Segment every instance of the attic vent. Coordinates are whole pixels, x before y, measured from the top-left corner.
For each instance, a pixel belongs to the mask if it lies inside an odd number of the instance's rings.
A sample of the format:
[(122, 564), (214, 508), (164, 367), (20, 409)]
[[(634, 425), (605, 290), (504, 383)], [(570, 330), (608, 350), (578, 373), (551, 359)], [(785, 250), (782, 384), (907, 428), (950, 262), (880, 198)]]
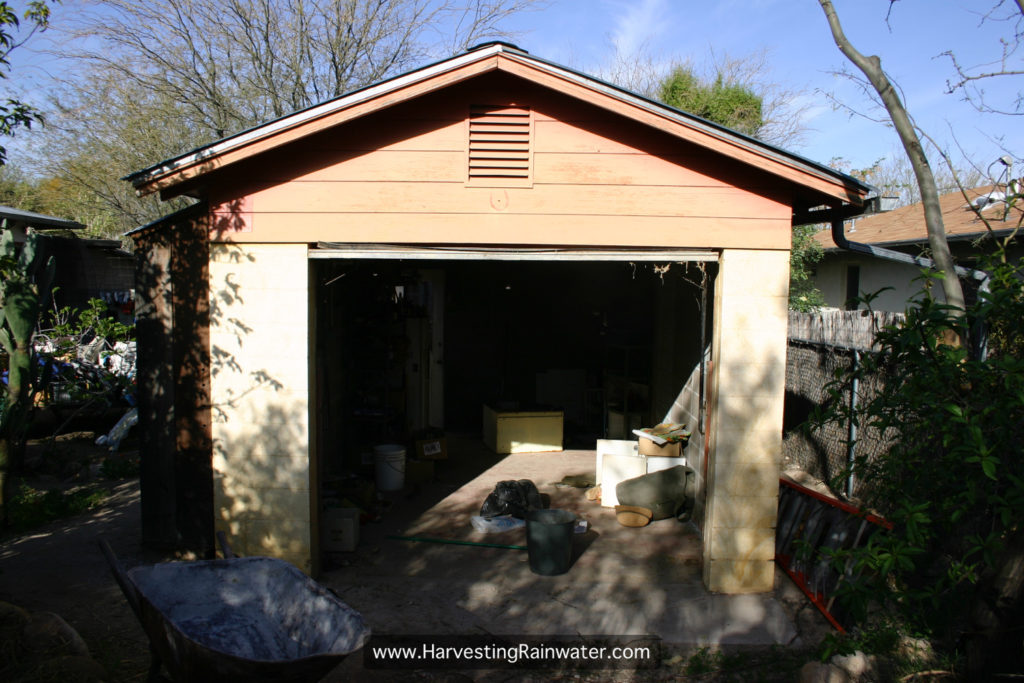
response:
[(531, 178), (531, 160), (532, 116), (529, 108), (485, 105), (471, 105), (469, 118), (468, 181), (474, 185), (501, 186), (518, 186), (529, 185)]

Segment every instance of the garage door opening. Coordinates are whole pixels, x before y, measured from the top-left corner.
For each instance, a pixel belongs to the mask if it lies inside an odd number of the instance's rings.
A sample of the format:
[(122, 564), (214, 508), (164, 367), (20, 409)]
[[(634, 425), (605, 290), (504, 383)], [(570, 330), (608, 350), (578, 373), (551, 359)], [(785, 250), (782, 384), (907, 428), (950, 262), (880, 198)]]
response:
[(563, 448), (592, 450), (599, 438), (633, 438), (632, 429), (686, 417), (698, 432), (700, 416), (680, 409), (681, 390), (688, 386), (703, 399), (702, 363), (710, 338), (712, 285), (717, 267), (714, 262), (457, 260), (413, 258), (320, 258), (310, 260), (315, 296), (315, 361), (317, 450), (321, 480), (370, 470), (375, 443), (410, 443), (412, 435), (429, 428), (482, 440), (484, 407), (510, 411), (551, 410), (563, 415)]

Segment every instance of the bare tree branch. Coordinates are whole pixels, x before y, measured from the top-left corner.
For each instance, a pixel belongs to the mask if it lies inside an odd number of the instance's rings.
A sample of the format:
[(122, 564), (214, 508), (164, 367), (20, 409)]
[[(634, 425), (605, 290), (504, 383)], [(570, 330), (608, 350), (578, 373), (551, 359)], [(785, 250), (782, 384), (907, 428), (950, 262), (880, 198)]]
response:
[(100, 69), (111, 70), (147, 89), (163, 91), (188, 104), (193, 113), (192, 122), (214, 139), (341, 95), (422, 63), (429, 58), (446, 57), (484, 39), (501, 35), (499, 23), (508, 16), (531, 6), (533, 0), (246, 0), (83, 0), (86, 9), (68, 30), (68, 43), (87, 46), (63, 55)]
[(880, 57), (863, 55), (853, 46), (844, 33), (838, 16), (830, 0), (819, 0), (827, 19), (834, 39), (841, 52), (864, 73), (884, 103), (914, 170), (916, 179), (921, 191), (926, 226), (933, 258), (942, 276), (942, 286), (947, 304), (963, 312), (965, 304), (962, 286), (954, 270), (954, 264), (946, 238), (939, 197), (933, 173), (915, 128), (896, 90), (882, 68)]
[(60, 23), (61, 45), (53, 51), (66, 67), (59, 94), (51, 101), (47, 128), (40, 132), (33, 153), (36, 168), (59, 180), (85, 213), (103, 205), (108, 212), (103, 222), (115, 233), (150, 221), (168, 209), (134, 197), (119, 177), (220, 138), (358, 89), (435, 59), (448, 57), (481, 41), (502, 35), (501, 21), (544, 0), (144, 0), (76, 0), (76, 11)]
[(1001, 54), (997, 59), (973, 66), (963, 65), (952, 50), (942, 52), (939, 57), (949, 57), (957, 78), (947, 79), (946, 85), (947, 93), (961, 92), (963, 100), (971, 104), (980, 112), (1017, 116), (1024, 115), (1024, 93), (1018, 91), (1012, 104), (993, 104), (981, 84), (986, 81), (1007, 76), (1017, 76), (1024, 75), (1024, 64), (1020, 59), (1019, 52), (1024, 44), (1024, 0), (1013, 0), (1016, 7), (1001, 13), (1005, 0), (998, 0), (989, 11), (981, 16), (981, 24), (988, 22), (998, 22), (1013, 23), (1012, 36), (1000, 38)]

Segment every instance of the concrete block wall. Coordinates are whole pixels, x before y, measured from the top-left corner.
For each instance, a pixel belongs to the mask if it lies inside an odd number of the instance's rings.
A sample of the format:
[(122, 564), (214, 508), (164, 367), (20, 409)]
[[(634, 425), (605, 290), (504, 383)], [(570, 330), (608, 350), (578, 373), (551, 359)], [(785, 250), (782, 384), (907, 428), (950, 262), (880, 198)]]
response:
[(713, 394), (704, 533), (704, 582), (709, 590), (728, 593), (746, 593), (772, 590), (774, 578), (774, 542), (782, 443), (789, 270), (789, 253), (785, 251), (727, 249), (722, 252), (715, 297)]
[(313, 571), (314, 544), (311, 535), (311, 493), (314, 489), (309, 454), (308, 281), (307, 247), (303, 244), (213, 244), (210, 251), (211, 351), (211, 381), (215, 528), (226, 532), (235, 550), (244, 555), (268, 555), (286, 559), (307, 572)]

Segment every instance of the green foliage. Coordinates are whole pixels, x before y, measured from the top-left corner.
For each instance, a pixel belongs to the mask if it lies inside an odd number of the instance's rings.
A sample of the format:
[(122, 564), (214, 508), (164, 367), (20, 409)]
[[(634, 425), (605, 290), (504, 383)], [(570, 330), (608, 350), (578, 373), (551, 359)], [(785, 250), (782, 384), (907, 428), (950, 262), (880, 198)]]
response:
[[(0, 166), (0, 204), (28, 211), (75, 220), (87, 227), (75, 237), (120, 239), (127, 230), (137, 226), (139, 222), (120, 221), (110, 217), (107, 202), (98, 195), (106, 192), (107, 188), (86, 191), (81, 185), (59, 176), (36, 176), (27, 172), (23, 165), (11, 163)], [(108, 164), (107, 168), (114, 181), (126, 185), (117, 179), (117, 169)], [(75, 141), (67, 141), (67, 145), (74, 145)], [(97, 168), (103, 162), (96, 160)], [(122, 168), (131, 168), (126, 163)]]
[(12, 531), (19, 532), (28, 530), (57, 519), (75, 515), (103, 504), (109, 497), (109, 491), (95, 487), (82, 487), (66, 491), (56, 490), (41, 491), (22, 483), (16, 493), (8, 503), (9, 513)]
[(0, 271), (4, 275), (0, 285), (0, 324), (6, 323), (5, 336), (0, 337), (6, 350), (10, 354), (18, 345), (29, 342), (43, 306), (49, 297), (55, 271), (55, 263), (52, 257), (46, 258), (42, 239), (36, 232), (30, 232), (21, 248), (15, 243), (14, 232), (7, 229), (0, 238)]
[(789, 309), (808, 313), (825, 305), (824, 297), (814, 284), (811, 278), (815, 264), (821, 260), (825, 250), (813, 238), (817, 231), (814, 225), (793, 226), (790, 271)]
[[(946, 637), (956, 637), (958, 629), (966, 628), (971, 609), (993, 577), (998, 561), (1024, 516), (1024, 348), (1018, 342), (1024, 332), (1024, 267), (997, 260), (991, 267), (990, 293), (982, 292), (967, 312), (969, 320), (983, 319), (1000, 332), (987, 358), (974, 358), (965, 347), (950, 342), (959, 322), (956, 312), (930, 298), (927, 286), (908, 309), (904, 324), (882, 330), (877, 337), (878, 350), (864, 355), (857, 369), (840, 374), (827, 388), (833, 402), (817, 415), (817, 422), (854, 420), (860, 427), (876, 428), (892, 440), (889, 449), (878, 457), (859, 456), (852, 471), (862, 484), (866, 506), (881, 513), (895, 525), (891, 532), (876, 534), (864, 548), (839, 551), (832, 556), (838, 567), (850, 560), (852, 569), (839, 590), (839, 597), (855, 617), (864, 618), (873, 606), (903, 618), (908, 625)], [(864, 379), (880, 374), (885, 385), (852, 415), (841, 395), (855, 376)]]
[[(657, 96), (664, 103), (752, 137), (759, 137), (766, 124), (763, 107), (763, 99), (749, 85), (730, 79), (720, 68), (713, 81), (703, 81), (689, 66), (677, 66), (660, 84)], [(796, 226), (793, 230), (789, 307), (794, 310), (810, 312), (824, 305), (824, 297), (811, 280), (813, 266), (822, 258), (823, 250), (812, 238), (815, 231), (814, 226)]]
[(52, 329), (45, 331), (51, 340), (56, 342), (57, 348), (55, 352), (57, 356), (73, 353), (78, 346), (97, 338), (102, 338), (108, 347), (117, 342), (130, 341), (134, 334), (134, 328), (121, 322), (111, 314), (108, 305), (99, 298), (91, 298), (88, 303), (88, 307), (78, 311), (77, 315), (72, 314), (71, 309), (66, 307), (56, 312)]
[(103, 460), (100, 470), (102, 475), (107, 478), (116, 480), (137, 477), (139, 474), (139, 462), (137, 457), (122, 456), (110, 456)]
[[(46, 257), (43, 241), (36, 233), (30, 232), (20, 247), (15, 243), (13, 231), (7, 229), (0, 238), (0, 334), (0, 344), (7, 356), (8, 368), (7, 394), (0, 417), (0, 439), (7, 442), (6, 447), (11, 448), (10, 440), (18, 438), (25, 425), (28, 407), (34, 388), (32, 337), (42, 309), (49, 297), (55, 269), (53, 257)], [(12, 452), (6, 451), (0, 468), (8, 467), (6, 460)]]
[[(45, 30), (49, 21), (49, 8), (46, 0), (30, 0), (20, 19), (16, 10), (5, 0), (0, 0), (0, 79), (6, 79), (10, 70), (9, 54), (21, 45), (35, 32)], [(30, 128), (33, 122), (42, 120), (41, 115), (33, 106), (9, 97), (0, 106), (0, 136), (7, 137), (13, 135), (18, 128)], [(20, 28), (22, 18), (31, 25), (26, 35), (19, 40), (16, 35)], [(0, 146), (0, 165), (6, 164), (6, 146)]]
[(859, 629), (843, 634), (835, 632), (827, 634), (820, 646), (818, 653), (819, 659), (824, 662), (836, 655), (849, 655), (858, 651), (870, 654), (889, 656), (896, 652), (901, 638), (901, 631), (898, 624), (890, 620), (883, 620), (870, 629)]
[(690, 68), (678, 65), (661, 84), (657, 97), (666, 104), (748, 135), (756, 137), (764, 123), (761, 98), (745, 85), (725, 80), (724, 74), (719, 73), (711, 83), (701, 81)]
[(704, 675), (719, 669), (721, 665), (722, 654), (707, 647), (700, 647), (688, 658), (684, 670), (686, 675), (691, 677)]

